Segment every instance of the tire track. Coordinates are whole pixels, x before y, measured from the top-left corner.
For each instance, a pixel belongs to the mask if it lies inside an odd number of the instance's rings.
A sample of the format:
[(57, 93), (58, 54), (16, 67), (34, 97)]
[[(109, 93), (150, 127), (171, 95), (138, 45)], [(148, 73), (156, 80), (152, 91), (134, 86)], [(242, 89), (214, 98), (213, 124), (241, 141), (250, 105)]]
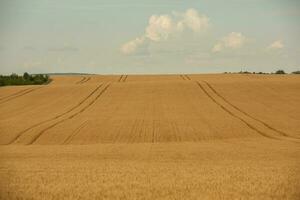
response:
[(188, 81), (192, 79), (187, 75), (183, 74), (185, 75), (180, 75), (180, 76), (184, 81)]
[(8, 98), (19, 94), (29, 90), (33, 88), (26, 88), (28, 89), (24, 89), (9, 95), (5, 96), (1, 98), (0, 97), (0, 101)]
[(180, 142), (184, 141), (183, 140), (183, 138), (181, 132), (178, 127), (178, 124), (175, 122), (173, 122), (173, 127), (175, 131), (175, 133), (178, 135), (176, 136), (178, 141), (176, 141), (177, 143), (179, 141)]
[(121, 129), (119, 129), (121, 128), (117, 129), (116, 133), (113, 137), (113, 142), (114, 144), (118, 142), (120, 140), (121, 136)]
[(185, 77), (182, 75), (179, 76), (185, 81)]
[(30, 89), (18, 95), (12, 96), (11, 98), (5, 99), (5, 100), (0, 102), (0, 104), (2, 104), (9, 101), (14, 99), (25, 95), (41, 88), (43, 87), (38, 87), (36, 88)]
[(118, 80), (118, 82), (122, 82), (121, 81), (123, 77), (123, 76), (122, 74)]
[(79, 81), (75, 83), (77, 84), (81, 84), (82, 82), (82, 81), (86, 80), (86, 77), (84, 77)]
[(75, 113), (67, 118), (61, 120), (47, 127), (39, 132), (27, 145), (30, 145), (36, 142), (44, 133), (52, 128), (53, 128), (58, 125), (65, 122), (66, 121), (71, 119), (85, 111), (87, 109), (94, 104), (103, 93), (107, 90), (110, 85), (109, 83), (95, 98), (94, 100), (89, 103), (89, 104), (84, 107), (79, 111)]
[(282, 136), (289, 137), (297, 139), (299, 139), (299, 138), (291, 136), (288, 134), (275, 128), (271, 126), (265, 122), (259, 119), (254, 117), (241, 109), (233, 104), (224, 97), (211, 86), (208, 82), (204, 81), (203, 81), (215, 94), (231, 106), (245, 115), (254, 120), (262, 124), (269, 129), (277, 133)]
[(156, 133), (155, 135), (155, 122), (156, 121), (152, 120), (152, 138), (151, 142), (154, 143), (156, 142), (155, 137)]
[(187, 80), (191, 80), (191, 78), (187, 75), (183, 75), (185, 76)]
[(103, 84), (101, 84), (95, 89), (87, 96), (77, 104), (65, 112), (58, 115), (49, 119), (43, 121), (35, 124), (20, 132), (18, 134), (13, 140), (8, 143), (8, 144), (12, 144), (13, 143), (17, 140), (24, 134), (30, 130), (32, 130), (32, 129), (48, 122), (50, 122), (63, 116), (71, 112), (75, 109), (81, 105), (87, 100), (96, 92), (100, 89)]
[(143, 138), (144, 143), (146, 139), (146, 135), (144, 133), (144, 127), (146, 126), (145, 123), (145, 119), (142, 119), (142, 120), (139, 132), (139, 139), (141, 142)]
[(82, 84), (88, 82), (91, 78), (92, 77), (88, 77), (88, 78), (84, 80), (79, 84)]
[(88, 121), (85, 121), (85, 122), (81, 124), (78, 128), (76, 128), (74, 132), (67, 137), (62, 144), (64, 145), (65, 144), (69, 144), (75, 136), (79, 134), (82, 129), (87, 125)]
[(206, 95), (217, 105), (223, 110), (233, 117), (241, 121), (242, 122), (251, 129), (259, 134), (264, 137), (271, 139), (275, 139), (279, 140), (279, 138), (271, 136), (259, 130), (250, 124), (245, 120), (238, 116), (233, 113), (221, 104), (213, 98), (201, 84), (198, 81), (196, 82), (197, 84)]
[(138, 130), (139, 120), (137, 119), (135, 119), (133, 124), (129, 133), (130, 134), (127, 139), (127, 143), (134, 143), (136, 138), (137, 133), (138, 135)]
[(123, 80), (123, 82), (125, 82), (128, 76), (127, 74)]

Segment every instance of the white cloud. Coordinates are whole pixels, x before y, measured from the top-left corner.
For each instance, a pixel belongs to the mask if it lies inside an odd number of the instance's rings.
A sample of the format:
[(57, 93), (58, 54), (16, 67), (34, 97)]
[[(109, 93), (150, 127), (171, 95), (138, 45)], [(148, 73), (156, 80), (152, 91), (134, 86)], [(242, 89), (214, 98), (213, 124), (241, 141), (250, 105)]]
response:
[(282, 41), (280, 40), (276, 40), (278, 41), (275, 41), (271, 44), (269, 45), (268, 49), (280, 49), (284, 48), (284, 45)]
[(219, 52), (223, 49), (223, 45), (220, 43), (216, 43), (218, 44), (215, 44), (212, 50), (214, 52)]
[(178, 22), (177, 25), (177, 29), (181, 31), (186, 27), (190, 29), (195, 32), (199, 32), (199, 31), (207, 29), (209, 25), (209, 18), (204, 15), (199, 14), (197, 10), (193, 9), (189, 9), (182, 15), (183, 19)]
[(153, 41), (157, 41), (164, 40), (168, 39), (169, 35), (173, 30), (173, 24), (172, 19), (170, 16), (166, 15), (156, 16), (158, 15), (152, 15), (149, 20), (149, 24), (146, 28), (146, 31), (145, 36), (151, 40)]
[(148, 25), (145, 29), (145, 34), (130, 41), (126, 43), (121, 46), (121, 52), (127, 55), (135, 53), (141, 45), (142, 46), (146, 41), (153, 42), (158, 42), (168, 40), (171, 35), (180, 32), (187, 30), (194, 32), (199, 32), (208, 28), (209, 24), (209, 18), (204, 15), (200, 15), (197, 10), (193, 9), (189, 9), (183, 13), (172, 12), (174, 13), (171, 15), (152, 15), (149, 19)]
[(223, 41), (225, 45), (225, 47), (235, 48), (239, 48), (240, 47), (245, 43), (246, 39), (246, 37), (240, 33), (239, 33), (234, 32), (230, 33), (227, 37), (223, 38)]
[(242, 47), (245, 43), (247, 40), (247, 38), (241, 33), (233, 32), (228, 35), (224, 37), (216, 44), (214, 46), (212, 50), (214, 52), (219, 52), (226, 48), (236, 49)]
[(137, 48), (142, 45), (145, 39), (144, 37), (139, 37), (141, 38), (137, 38), (122, 45), (121, 50), (121, 52), (127, 55), (131, 54), (136, 52)]

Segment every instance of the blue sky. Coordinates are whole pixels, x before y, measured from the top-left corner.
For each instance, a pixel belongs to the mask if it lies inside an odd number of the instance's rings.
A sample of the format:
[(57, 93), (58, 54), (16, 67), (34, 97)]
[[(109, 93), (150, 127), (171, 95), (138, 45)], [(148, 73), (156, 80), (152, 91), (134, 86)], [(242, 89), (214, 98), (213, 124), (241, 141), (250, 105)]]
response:
[(4, 74), (29, 72), (34, 73), (59, 72), (80, 72), (106, 74), (112, 74), (135, 73), (139, 74), (156, 73), (203, 73), (246, 70), (253, 71), (273, 71), (280, 68), (289, 71), (300, 70), (300, 49), (299, 45), (300, 25), (300, 1), (296, 0), (229, 0), (225, 1), (217, 0), (204, 1), (198, 0), (153, 0), (149, 1), (141, 0), (64, 0), (60, 1), (42, 0), (0, 0), (0, 73)]

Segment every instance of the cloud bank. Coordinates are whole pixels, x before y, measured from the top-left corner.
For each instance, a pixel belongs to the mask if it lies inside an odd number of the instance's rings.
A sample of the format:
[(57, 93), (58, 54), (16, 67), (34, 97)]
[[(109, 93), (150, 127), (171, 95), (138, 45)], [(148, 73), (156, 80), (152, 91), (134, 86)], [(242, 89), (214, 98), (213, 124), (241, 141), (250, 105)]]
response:
[(276, 40), (278, 41), (275, 41), (269, 45), (268, 49), (272, 49), (270, 50), (274, 49), (272, 50), (279, 49), (283, 49), (284, 47), (284, 45), (282, 41), (280, 40)]
[(206, 30), (209, 26), (209, 19), (207, 16), (200, 14), (197, 10), (193, 9), (189, 9), (182, 13), (174, 12), (170, 15), (152, 15), (149, 19), (147, 27), (145, 29), (145, 33), (141, 36), (134, 39), (122, 45), (121, 50), (122, 54), (129, 55), (135, 53), (140, 46), (147, 42), (158, 42), (167, 40), (174, 34), (186, 31), (198, 32)]
[(224, 37), (216, 44), (214, 46), (212, 50), (214, 52), (219, 52), (227, 48), (234, 49), (235, 49), (239, 48), (243, 46), (247, 40), (247, 39), (242, 33), (236, 32), (231, 32), (231, 33)]

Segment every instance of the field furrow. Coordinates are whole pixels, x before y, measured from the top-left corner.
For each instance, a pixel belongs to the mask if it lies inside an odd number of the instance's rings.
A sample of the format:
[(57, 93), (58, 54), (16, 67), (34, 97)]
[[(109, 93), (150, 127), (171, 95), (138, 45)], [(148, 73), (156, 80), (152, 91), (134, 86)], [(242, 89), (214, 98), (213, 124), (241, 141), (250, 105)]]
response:
[(61, 143), (64, 144), (69, 144), (72, 140), (72, 138), (79, 134), (82, 129), (87, 125), (88, 121), (83, 122), (72, 134), (71, 134)]
[(261, 131), (245, 120), (239, 116), (238, 116), (231, 111), (219, 102), (211, 95), (209, 93), (198, 81), (197, 83), (198, 85), (205, 94), (217, 105), (223, 110), (233, 117), (239, 120), (251, 129), (256, 132), (262, 136), (272, 139), (278, 139), (278, 138), (267, 134), (267, 133)]
[(84, 77), (82, 79), (77, 82), (76, 83), (76, 84), (80, 84), (88, 78)]
[[(101, 103), (96, 100), (110, 87), (100, 84), (96, 81), (117, 80), (122, 83), (127, 80), (128, 74), (119, 76), (106, 76), (82, 77), (81, 82), (89, 80), (90, 84), (71, 84), (67, 86), (74, 91), (78, 90), (77, 94), (72, 96), (71, 90), (68, 98), (80, 101), (61, 108), (61, 112), (49, 113), (52, 117), (41, 117), (42, 120), (34, 120), (25, 127), (14, 130), (14, 136), (7, 133), (9, 123), (5, 122), (13, 122), (13, 117), (17, 112), (7, 120), (0, 120), (2, 134), (7, 135), (5, 144), (63, 144), (67, 137), (74, 135), (67, 140), (68, 144), (78, 143), (82, 144), (99, 143), (108, 143), (173, 142), (212, 140), (230, 138), (257, 137), (262, 136), (266, 138), (292, 140), (297, 141), (297, 137), (279, 129), (240, 108), (229, 100), (214, 87), (209, 82), (210, 78), (191, 75), (166, 76), (168, 81), (162, 80), (162, 76), (157, 76), (157, 82), (154, 76), (132, 76), (129, 82), (125, 84), (113, 84), (109, 93), (102, 98)], [(59, 76), (43, 93), (66, 87), (66, 82)], [(82, 127), (78, 134), (76, 125), (88, 120), (90, 125)], [(50, 110), (52, 104), (40, 106), (39, 113), (44, 107)], [(85, 97), (79, 95), (83, 90), (86, 94), (86, 89), (91, 90)], [(64, 97), (57, 92), (58, 97), (57, 106)], [(9, 115), (8, 108), (3, 108)], [(27, 108), (24, 113), (32, 111)], [(186, 80), (202, 80), (196, 82)], [(194, 92), (200, 88), (202, 92)], [(178, 77), (185, 81), (179, 81)], [(94, 104), (93, 109), (89, 109)], [(85, 112), (88, 108), (89, 112)]]
[[(54, 123), (49, 126), (48, 126), (40, 131), (34, 136), (33, 137), (30, 141), (25, 144), (29, 145), (35, 143), (40, 137), (51, 129), (57, 126), (58, 125), (63, 123), (69, 120), (70, 120), (78, 115), (82, 113), (95, 103), (106, 90), (108, 89), (109, 85), (108, 83), (97, 95), (96, 97), (89, 102), (88, 101), (86, 106), (85, 104), (82, 108), (78, 107), (77, 108), (75, 112), (76, 113), (71, 114), (66, 118), (60, 120)], [(102, 85), (101, 83), (101, 85), (100, 88)]]
[(50, 122), (60, 118), (66, 115), (79, 107), (85, 102), (96, 92), (100, 89), (103, 84), (101, 84), (95, 88), (90, 94), (83, 99), (77, 104), (64, 112), (60, 114), (48, 119), (37, 123), (23, 130), (16, 135), (16, 137), (11, 140), (8, 144), (14, 143), (15, 142), (24, 134), (32, 130), (33, 129), (42, 125)]
[(28, 88), (24, 89), (14, 93), (0, 98), (0, 102), (3, 100), (7, 99), (11, 97), (13, 97), (17, 95), (21, 94), (27, 91), (33, 89), (31, 88)]
[(185, 76), (187, 80), (191, 80), (191, 78), (187, 75), (185, 75)]
[(248, 113), (247, 113), (236, 106), (230, 102), (217, 92), (208, 82), (204, 81), (203, 81), (211, 90), (212, 91), (225, 102), (235, 109), (237, 110), (248, 117), (256, 121), (257, 122), (261, 123), (263, 125), (267, 128), (275, 132), (279, 135), (285, 137), (289, 137), (298, 139), (298, 137), (291, 136), (288, 134), (282, 131), (275, 128), (263, 121), (255, 117), (254, 117)]
[(88, 79), (83, 80), (80, 84), (86, 83), (87, 82), (91, 80), (91, 77), (86, 78)]
[(180, 76), (182, 80), (186, 80), (184, 75), (180, 75)]
[(29, 89), (25, 91), (19, 93), (15, 95), (8, 98), (6, 98), (0, 101), (0, 105), (4, 103), (8, 102), (15, 99), (19, 97), (21, 97), (25, 95), (35, 91), (42, 88), (43, 87), (34, 87), (36, 88)]
[(118, 78), (118, 82), (121, 82), (124, 75), (121, 75), (119, 79)]
[(128, 77), (128, 75), (126, 75), (123, 80), (123, 82), (127, 82), (126, 81)]

